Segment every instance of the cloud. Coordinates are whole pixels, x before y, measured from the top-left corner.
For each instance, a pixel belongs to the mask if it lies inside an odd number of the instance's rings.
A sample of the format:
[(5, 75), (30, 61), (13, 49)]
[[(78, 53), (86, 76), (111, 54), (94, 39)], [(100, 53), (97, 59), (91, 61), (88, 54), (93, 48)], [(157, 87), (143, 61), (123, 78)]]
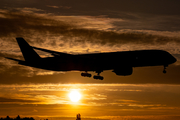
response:
[[(47, 116), (51, 115), (51, 112), (47, 112), (49, 110), (53, 110), (53, 113), (61, 113), (61, 111), (67, 111), (71, 110), (72, 111), (77, 112), (77, 108), (83, 116), (88, 116), (89, 110), (94, 109), (91, 113), (92, 116), (97, 116), (97, 112), (102, 117), (106, 117), (108, 116), (112, 118), (116, 116), (118, 120), (118, 116), (127, 116), (134, 116), (132, 115), (141, 116), (143, 113), (148, 118), (147, 113), (151, 114), (154, 118), (157, 114), (160, 115), (165, 112), (168, 113), (167, 116), (175, 115), (179, 115), (180, 105), (179, 103), (180, 85), (156, 84), (104, 84), (99, 84), (22, 84), (0, 85), (0, 102), (1, 106), (9, 105), (10, 106), (21, 105), (16, 108), (26, 110), (27, 112), (36, 110), (41, 113), (40, 111), (46, 110), (47, 114)], [(82, 98), (79, 103), (74, 106), (67, 96), (70, 90), (76, 88), (82, 93)], [(108, 91), (103, 89), (110, 89), (123, 89), (118, 91)], [(126, 91), (132, 88), (134, 91)], [(29, 105), (33, 109), (28, 109)], [(7, 107), (8, 110), (13, 108)], [(142, 90), (140, 92), (134, 90)], [(68, 115), (70, 113), (64, 113)], [(107, 111), (103, 111), (106, 109)]]
[[(58, 16), (50, 14), (35, 13), (35, 11), (42, 11), (34, 8), (22, 8), (20, 9), (15, 9), (19, 12), (4, 11), (0, 13), (5, 17), (0, 18), (1, 23), (1, 38), (3, 41), (1, 44), (4, 42), (5, 37), (12, 38), (6, 41), (16, 42), (14, 40), (15, 37), (20, 36), (28, 39), (26, 40), (32, 45), (37, 45), (49, 46), (71, 48), (76, 47), (83, 49), (88, 49), (89, 46), (97, 46), (96, 48), (101, 47), (114, 47), (122, 49), (123, 45), (126, 45), (126, 50), (131, 49), (132, 51), (134, 46), (136, 45), (135, 49), (139, 48), (140, 44), (142, 49), (147, 47), (152, 48), (160, 45), (165, 46), (167, 44), (171, 44), (176, 43), (178, 47), (180, 43), (180, 36), (168, 36), (161, 33), (160, 35), (152, 31), (139, 31), (125, 30), (127, 31), (119, 30), (121, 31), (113, 30), (107, 30), (115, 26), (111, 24), (114, 19), (108, 19), (104, 17), (103, 18), (99, 17), (95, 18), (85, 17), (81, 17), (78, 19), (75, 17), (70, 17)], [(26, 10), (33, 12), (34, 14), (27, 13)], [(103, 24), (105, 29), (101, 29)], [(91, 24), (88, 24), (91, 19)], [(175, 45), (171, 46), (174, 48)], [(95, 47), (90, 48), (95, 49)]]
[(56, 8), (60, 8), (57, 6), (53, 6), (47, 5), (47, 7)]
[[(123, 22), (127, 19), (111, 19), (104, 16), (91, 17), (89, 16), (79, 16), (78, 18), (75, 16), (61, 16), (50, 14), (43, 13), (44, 11), (40, 9), (34, 8), (18, 8), (14, 10), (0, 10), (0, 22), (2, 23), (0, 26), (0, 44), (1, 48), (0, 53), (0, 61), (2, 61), (0, 64), (2, 66), (0, 70), (1, 73), (19, 74), (25, 76), (41, 75), (45, 75), (60, 74), (57, 72), (47, 71), (18, 65), (14, 62), (9, 62), (9, 60), (4, 59), (4, 56), (8, 57), (17, 58), (23, 60), (22, 55), (18, 46), (15, 40), (16, 37), (24, 37), (30, 45), (44, 48), (63, 52), (72, 53), (82, 53), (93, 52), (97, 51), (100, 52), (123, 51), (127, 50), (148, 49), (161, 49), (169, 51), (170, 53), (179, 54), (180, 52), (179, 50), (180, 40), (179, 32), (163, 32), (143, 30), (117, 30), (113, 23), (116, 21)], [(46, 54), (42, 54), (46, 56)]]
[(47, 7), (53, 8), (57, 8), (56, 9), (58, 8), (65, 9), (70, 9), (72, 7), (66, 6), (55, 6), (47, 5)]
[[(0, 19), (1, 23), (4, 23), (1, 26), (1, 37), (12, 35), (12, 34), (21, 36), (27, 34), (28, 30), (31, 34), (34, 30), (35, 31), (42, 34), (48, 35), (48, 34), (57, 36), (63, 36), (67, 38), (71, 38), (71, 39), (78, 36), (79, 40), (75, 40), (75, 42), (88, 42), (96, 44), (103, 44), (101, 45), (108, 44), (108, 43), (113, 45), (118, 44), (134, 43), (135, 44), (166, 44), (170, 42), (175, 42), (179, 43), (180, 39), (178, 38), (156, 35), (149, 34), (141, 32), (142, 33), (136, 32), (121, 32), (109, 30), (86, 29), (82, 27), (84, 26), (79, 27), (78, 24), (68, 23), (68, 21), (62, 21), (60, 16), (58, 20), (56, 16), (54, 16), (46, 14), (37, 14), (37, 13), (33, 15), (32, 14), (28, 14), (23, 10), (27, 10), (32, 12), (37, 11), (41, 11), (34, 8), (25, 8), (19, 12), (11, 12), (9, 11), (5, 13), (0, 13), (7, 17), (5, 18), (7, 19), (3, 18)], [(80, 22), (84, 20), (80, 20), (79, 22)], [(52, 19), (52, 18), (56, 18), (57, 19)], [(85, 19), (84, 22), (86, 21)], [(62, 41), (64, 40), (63, 38)]]
[(16, 99), (8, 98), (0, 97), (0, 104), (8, 104), (21, 103), (19, 104), (26, 103), (34, 103), (39, 101), (30, 100)]
[(20, 11), (24, 13), (31, 13), (43, 11), (45, 10), (35, 8), (31, 8), (25, 7), (23, 8), (17, 8), (14, 10)]

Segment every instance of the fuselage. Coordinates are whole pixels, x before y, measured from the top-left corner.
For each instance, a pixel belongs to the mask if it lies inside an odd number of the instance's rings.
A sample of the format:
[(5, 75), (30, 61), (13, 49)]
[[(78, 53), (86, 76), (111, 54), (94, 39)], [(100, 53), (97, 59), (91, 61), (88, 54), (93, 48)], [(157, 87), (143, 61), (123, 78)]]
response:
[[(120, 75), (125, 76), (130, 75), (133, 73), (133, 69), (134, 67), (155, 66), (159, 66), (163, 65), (164, 67), (163, 73), (166, 73), (166, 67), (170, 64), (176, 62), (176, 59), (169, 53), (165, 51), (161, 50), (141, 50), (131, 51), (115, 52), (97, 53), (83, 54), (79, 54), (75, 55), (61, 52), (54, 51), (42, 48), (34, 47), (29, 45), (24, 39), (24, 38), (19, 37), (21, 38), (16, 38), (18, 44), (20, 48), (25, 61), (20, 60), (6, 57), (8, 59), (12, 60), (17, 61), (22, 65), (48, 70), (57, 71), (83, 71), (80, 76), (87, 77), (91, 77), (92, 75), (87, 71), (94, 71), (98, 74), (93, 76), (93, 77), (94, 79), (103, 80), (103, 76), (100, 76), (100, 73), (106, 70), (112, 70), (116, 75)], [(35, 49), (49, 53), (55, 57), (53, 57), (41, 58), (36, 52), (34, 49)]]
[[(140, 50), (138, 51), (130, 51), (118, 52), (100, 53), (84, 54), (65, 56), (67, 57), (60, 57), (62, 56), (54, 57), (42, 58), (33, 62), (24, 62), (24, 65), (50, 70), (57, 71), (88, 71), (107, 70), (112, 70), (117, 68), (134, 67), (154, 66), (158, 66), (162, 65), (167, 66), (177, 61), (176, 60), (170, 53), (162, 50)], [(19, 63), (23, 65), (23, 62)]]

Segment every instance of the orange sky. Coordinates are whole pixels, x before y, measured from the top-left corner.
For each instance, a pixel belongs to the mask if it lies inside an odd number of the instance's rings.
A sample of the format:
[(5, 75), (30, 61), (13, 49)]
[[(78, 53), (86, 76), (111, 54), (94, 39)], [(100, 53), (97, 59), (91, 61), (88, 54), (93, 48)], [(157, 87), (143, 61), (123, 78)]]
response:
[[(0, 115), (3, 116), (8, 115), (13, 117), (17, 115), (25, 116), (44, 117), (42, 118), (53, 117), (75, 117), (76, 113), (81, 113), (83, 118), (89, 118), (87, 117), (106, 119), (115, 119), (115, 115), (119, 119), (123, 118), (127, 118), (127, 116), (132, 116), (129, 119), (141, 117), (147, 118), (150, 116), (156, 118), (163, 118), (164, 114), (168, 118), (173, 118), (175, 115), (178, 118), (180, 110), (179, 98), (180, 92), (180, 85), (156, 84), (23, 84), (21, 85), (13, 84), (11, 85), (0, 85), (0, 98), (1, 106)], [(68, 96), (69, 92), (73, 89), (77, 89), (81, 93), (82, 97), (80, 101), (76, 103), (71, 102)]]
[[(77, 113), (80, 113), (84, 119), (89, 120), (95, 119), (128, 120), (159, 120), (180, 119), (179, 115), (180, 111), (180, 85), (180, 29), (180, 9), (179, 7), (180, 1), (174, 0), (165, 0), (161, 1), (153, 0), (149, 1), (145, 0), (140, 0), (136, 1), (132, 0), (100, 0), (96, 1), (88, 0), (63, 0), (45, 0), (41, 1), (33, 0), (1, 0), (0, 9), (0, 109), (0, 117), (4, 117), (8, 115), (15, 118), (18, 115), (25, 117), (36, 117), (37, 120), (42, 119), (37, 117), (47, 118), (51, 120), (60, 119), (74, 120)], [(81, 77), (81, 72), (56, 72), (43, 70), (25, 66), (19, 65), (15, 62), (4, 58), (9, 57), (23, 60), (22, 54), (15, 39), (17, 37), (24, 37), (30, 45), (47, 49), (74, 54), (88, 53), (107, 52), (125, 51), (151, 49), (165, 50), (172, 54), (178, 61), (167, 68), (167, 74), (162, 74), (163, 66), (151, 67), (134, 68), (132, 76), (116, 76), (111, 69), (100, 74), (106, 78), (102, 81), (97, 81), (92, 78)], [(72, 89), (78, 89), (82, 95), (82, 99), (76, 104), (72, 104), (67, 95)], [(43, 52), (37, 51), (41, 57), (47, 57), (51, 55)], [(90, 72), (93, 76), (97, 73)]]

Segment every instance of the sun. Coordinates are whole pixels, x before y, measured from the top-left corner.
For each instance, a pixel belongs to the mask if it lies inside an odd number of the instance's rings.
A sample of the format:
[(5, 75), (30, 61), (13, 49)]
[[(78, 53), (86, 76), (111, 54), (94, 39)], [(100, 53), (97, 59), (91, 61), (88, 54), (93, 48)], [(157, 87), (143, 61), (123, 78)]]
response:
[(77, 102), (81, 99), (81, 95), (80, 92), (76, 91), (78, 90), (73, 90), (68, 94), (70, 95), (68, 95), (71, 101), (73, 102)]

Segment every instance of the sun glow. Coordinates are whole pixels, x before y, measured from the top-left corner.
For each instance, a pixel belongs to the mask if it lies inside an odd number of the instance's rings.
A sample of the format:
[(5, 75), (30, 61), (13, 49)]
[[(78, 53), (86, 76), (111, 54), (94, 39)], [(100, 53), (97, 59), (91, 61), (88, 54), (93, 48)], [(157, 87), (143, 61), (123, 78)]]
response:
[(76, 91), (78, 90), (73, 90), (68, 94), (70, 95), (68, 95), (71, 101), (73, 102), (77, 102), (81, 99), (81, 95), (80, 92)]

